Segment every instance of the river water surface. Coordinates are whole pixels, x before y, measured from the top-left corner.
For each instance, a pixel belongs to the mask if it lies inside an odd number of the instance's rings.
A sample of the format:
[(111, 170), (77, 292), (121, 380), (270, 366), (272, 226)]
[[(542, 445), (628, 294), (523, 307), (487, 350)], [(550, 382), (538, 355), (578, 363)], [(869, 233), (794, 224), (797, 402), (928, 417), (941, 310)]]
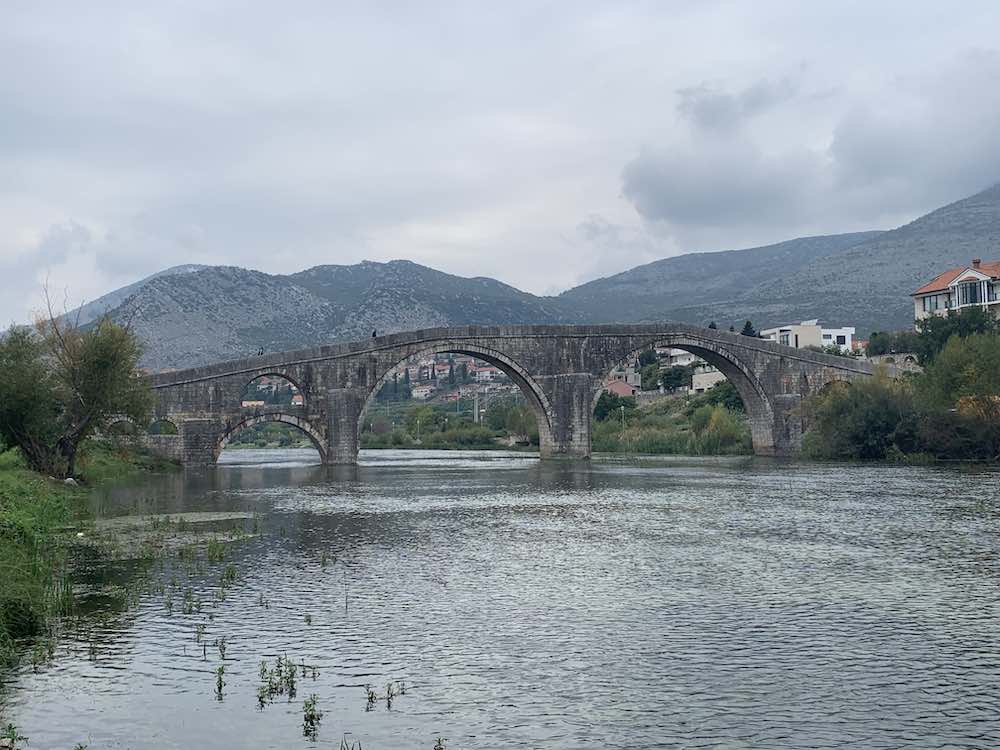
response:
[[(315, 467), (311, 451), (235, 451), (215, 469), (154, 479), (139, 487), (115, 489), (99, 501), (101, 515), (237, 511), (254, 515), (248, 539), (229, 545), (224, 562), (169, 557), (145, 563), (81, 559), (87, 582), (105, 588), (143, 582), (131, 607), (93, 594), (85, 617), (67, 625), (52, 661), (35, 671), (26, 664), (7, 688), (5, 711), (35, 748), (260, 748), (339, 747), (344, 736), (368, 750), (431, 749), (440, 736), (446, 748), (641, 748), (1000, 747), (1000, 473), (995, 470), (791, 464), (755, 459), (595, 460), (589, 465), (546, 463), (519, 454), (370, 451), (356, 470)], [(292, 702), (284, 695), (259, 708), (260, 662), (281, 656), (308, 665)], [(302, 736), (302, 701), (314, 693), (323, 716), (315, 741)], [(405, 680), (406, 694), (368, 706), (364, 685), (383, 693), (391, 680)], [(228, 564), (235, 576), (219, 599), (220, 577)], [(217, 665), (225, 665), (222, 699), (215, 694)], [(201, 610), (181, 607), (186, 589)]]

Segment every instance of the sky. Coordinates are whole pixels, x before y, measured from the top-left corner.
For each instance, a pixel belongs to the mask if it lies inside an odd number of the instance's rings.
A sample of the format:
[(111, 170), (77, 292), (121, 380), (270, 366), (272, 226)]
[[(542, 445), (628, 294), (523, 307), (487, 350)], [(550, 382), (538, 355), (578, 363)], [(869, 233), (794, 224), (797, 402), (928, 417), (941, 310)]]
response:
[(315, 265), (404, 258), (462, 276), (490, 276), (536, 294), (552, 294), (588, 280), (682, 252), (743, 248), (806, 235), (892, 227), (1000, 181), (1000, 2), (875, 2), (661, 1), (272, 3), (5, 1), (0, 12), (0, 321), (26, 321), (40, 307), (44, 285), (59, 305), (76, 305), (167, 267), (183, 263), (228, 264), (285, 274)]

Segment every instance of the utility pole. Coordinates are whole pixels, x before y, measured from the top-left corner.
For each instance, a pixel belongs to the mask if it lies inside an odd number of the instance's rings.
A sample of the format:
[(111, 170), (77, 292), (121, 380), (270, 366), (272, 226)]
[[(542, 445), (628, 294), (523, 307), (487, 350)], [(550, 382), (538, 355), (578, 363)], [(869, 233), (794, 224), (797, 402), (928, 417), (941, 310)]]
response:
[(621, 439), (624, 443), (625, 435), (625, 409), (624, 405), (620, 405), (621, 423)]

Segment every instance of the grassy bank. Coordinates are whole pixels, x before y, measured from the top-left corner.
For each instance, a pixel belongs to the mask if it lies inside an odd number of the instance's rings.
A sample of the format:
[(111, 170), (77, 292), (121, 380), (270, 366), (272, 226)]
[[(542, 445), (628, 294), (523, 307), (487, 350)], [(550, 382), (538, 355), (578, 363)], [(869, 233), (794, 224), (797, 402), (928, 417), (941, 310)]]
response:
[(28, 469), (18, 451), (8, 450), (0, 454), (0, 617), (0, 666), (15, 662), (23, 647), (33, 645), (36, 650), (50, 648), (52, 620), (72, 607), (71, 589), (66, 564), (66, 550), (77, 532), (87, 525), (86, 499), (88, 487), (107, 484), (146, 472), (165, 470), (173, 465), (135, 449), (91, 442), (82, 451), (78, 472), (82, 486), (69, 486)]

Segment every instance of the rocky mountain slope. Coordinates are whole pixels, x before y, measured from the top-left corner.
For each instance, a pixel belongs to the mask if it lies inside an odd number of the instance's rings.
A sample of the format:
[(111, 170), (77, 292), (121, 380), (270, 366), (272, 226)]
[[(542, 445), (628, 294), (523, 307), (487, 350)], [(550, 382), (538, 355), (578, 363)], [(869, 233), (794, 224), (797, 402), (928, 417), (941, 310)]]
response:
[(1000, 259), (1000, 185), (939, 209), (895, 230), (800, 238), (764, 247), (716, 253), (694, 253), (661, 260), (581, 285), (556, 297), (536, 297), (489, 278), (462, 278), (406, 261), (319, 266), (289, 275), (274, 275), (233, 267), (178, 267), (112, 293), (91, 305), (123, 300), (112, 314), (122, 319), (127, 315), (148, 346), (144, 364), (153, 369), (188, 366), (244, 356), (261, 349), (274, 351), (367, 337), (374, 328), (383, 333), (439, 325), (616, 322), (637, 322), (672, 319), (704, 324), (714, 319), (721, 328), (750, 319), (759, 327), (818, 317), (831, 325), (856, 325), (860, 334), (912, 326), (910, 292), (943, 269), (968, 263), (974, 257)]
[(491, 279), (468, 279), (449, 275), (406, 261), (383, 263), (364, 262), (353, 266), (321, 266), (288, 276), (267, 274), (235, 267), (208, 267), (194, 273), (156, 277), (145, 282), (112, 314), (121, 320), (127, 317), (148, 348), (142, 362), (149, 369), (179, 368), (246, 356), (262, 348), (270, 352), (367, 337), (373, 329), (383, 333), (437, 325), (563, 322), (567, 320), (552, 301), (535, 297)]
[(879, 231), (799, 238), (764, 247), (709, 253), (692, 253), (660, 260), (578, 286), (558, 296), (580, 319), (605, 319), (611, 310), (624, 321), (646, 321), (677, 317), (677, 311), (688, 307), (724, 304), (744, 297), (749, 290), (782, 274), (796, 271), (821, 258), (834, 256), (852, 246), (879, 236)]
[(138, 281), (113, 291), (79, 307), (67, 313), (67, 317), (78, 321), (80, 325), (84, 325), (113, 310), (123, 303), (126, 299), (137, 292), (146, 284), (156, 278), (183, 274), (198, 271), (208, 267), (203, 265), (189, 264), (170, 267)]

